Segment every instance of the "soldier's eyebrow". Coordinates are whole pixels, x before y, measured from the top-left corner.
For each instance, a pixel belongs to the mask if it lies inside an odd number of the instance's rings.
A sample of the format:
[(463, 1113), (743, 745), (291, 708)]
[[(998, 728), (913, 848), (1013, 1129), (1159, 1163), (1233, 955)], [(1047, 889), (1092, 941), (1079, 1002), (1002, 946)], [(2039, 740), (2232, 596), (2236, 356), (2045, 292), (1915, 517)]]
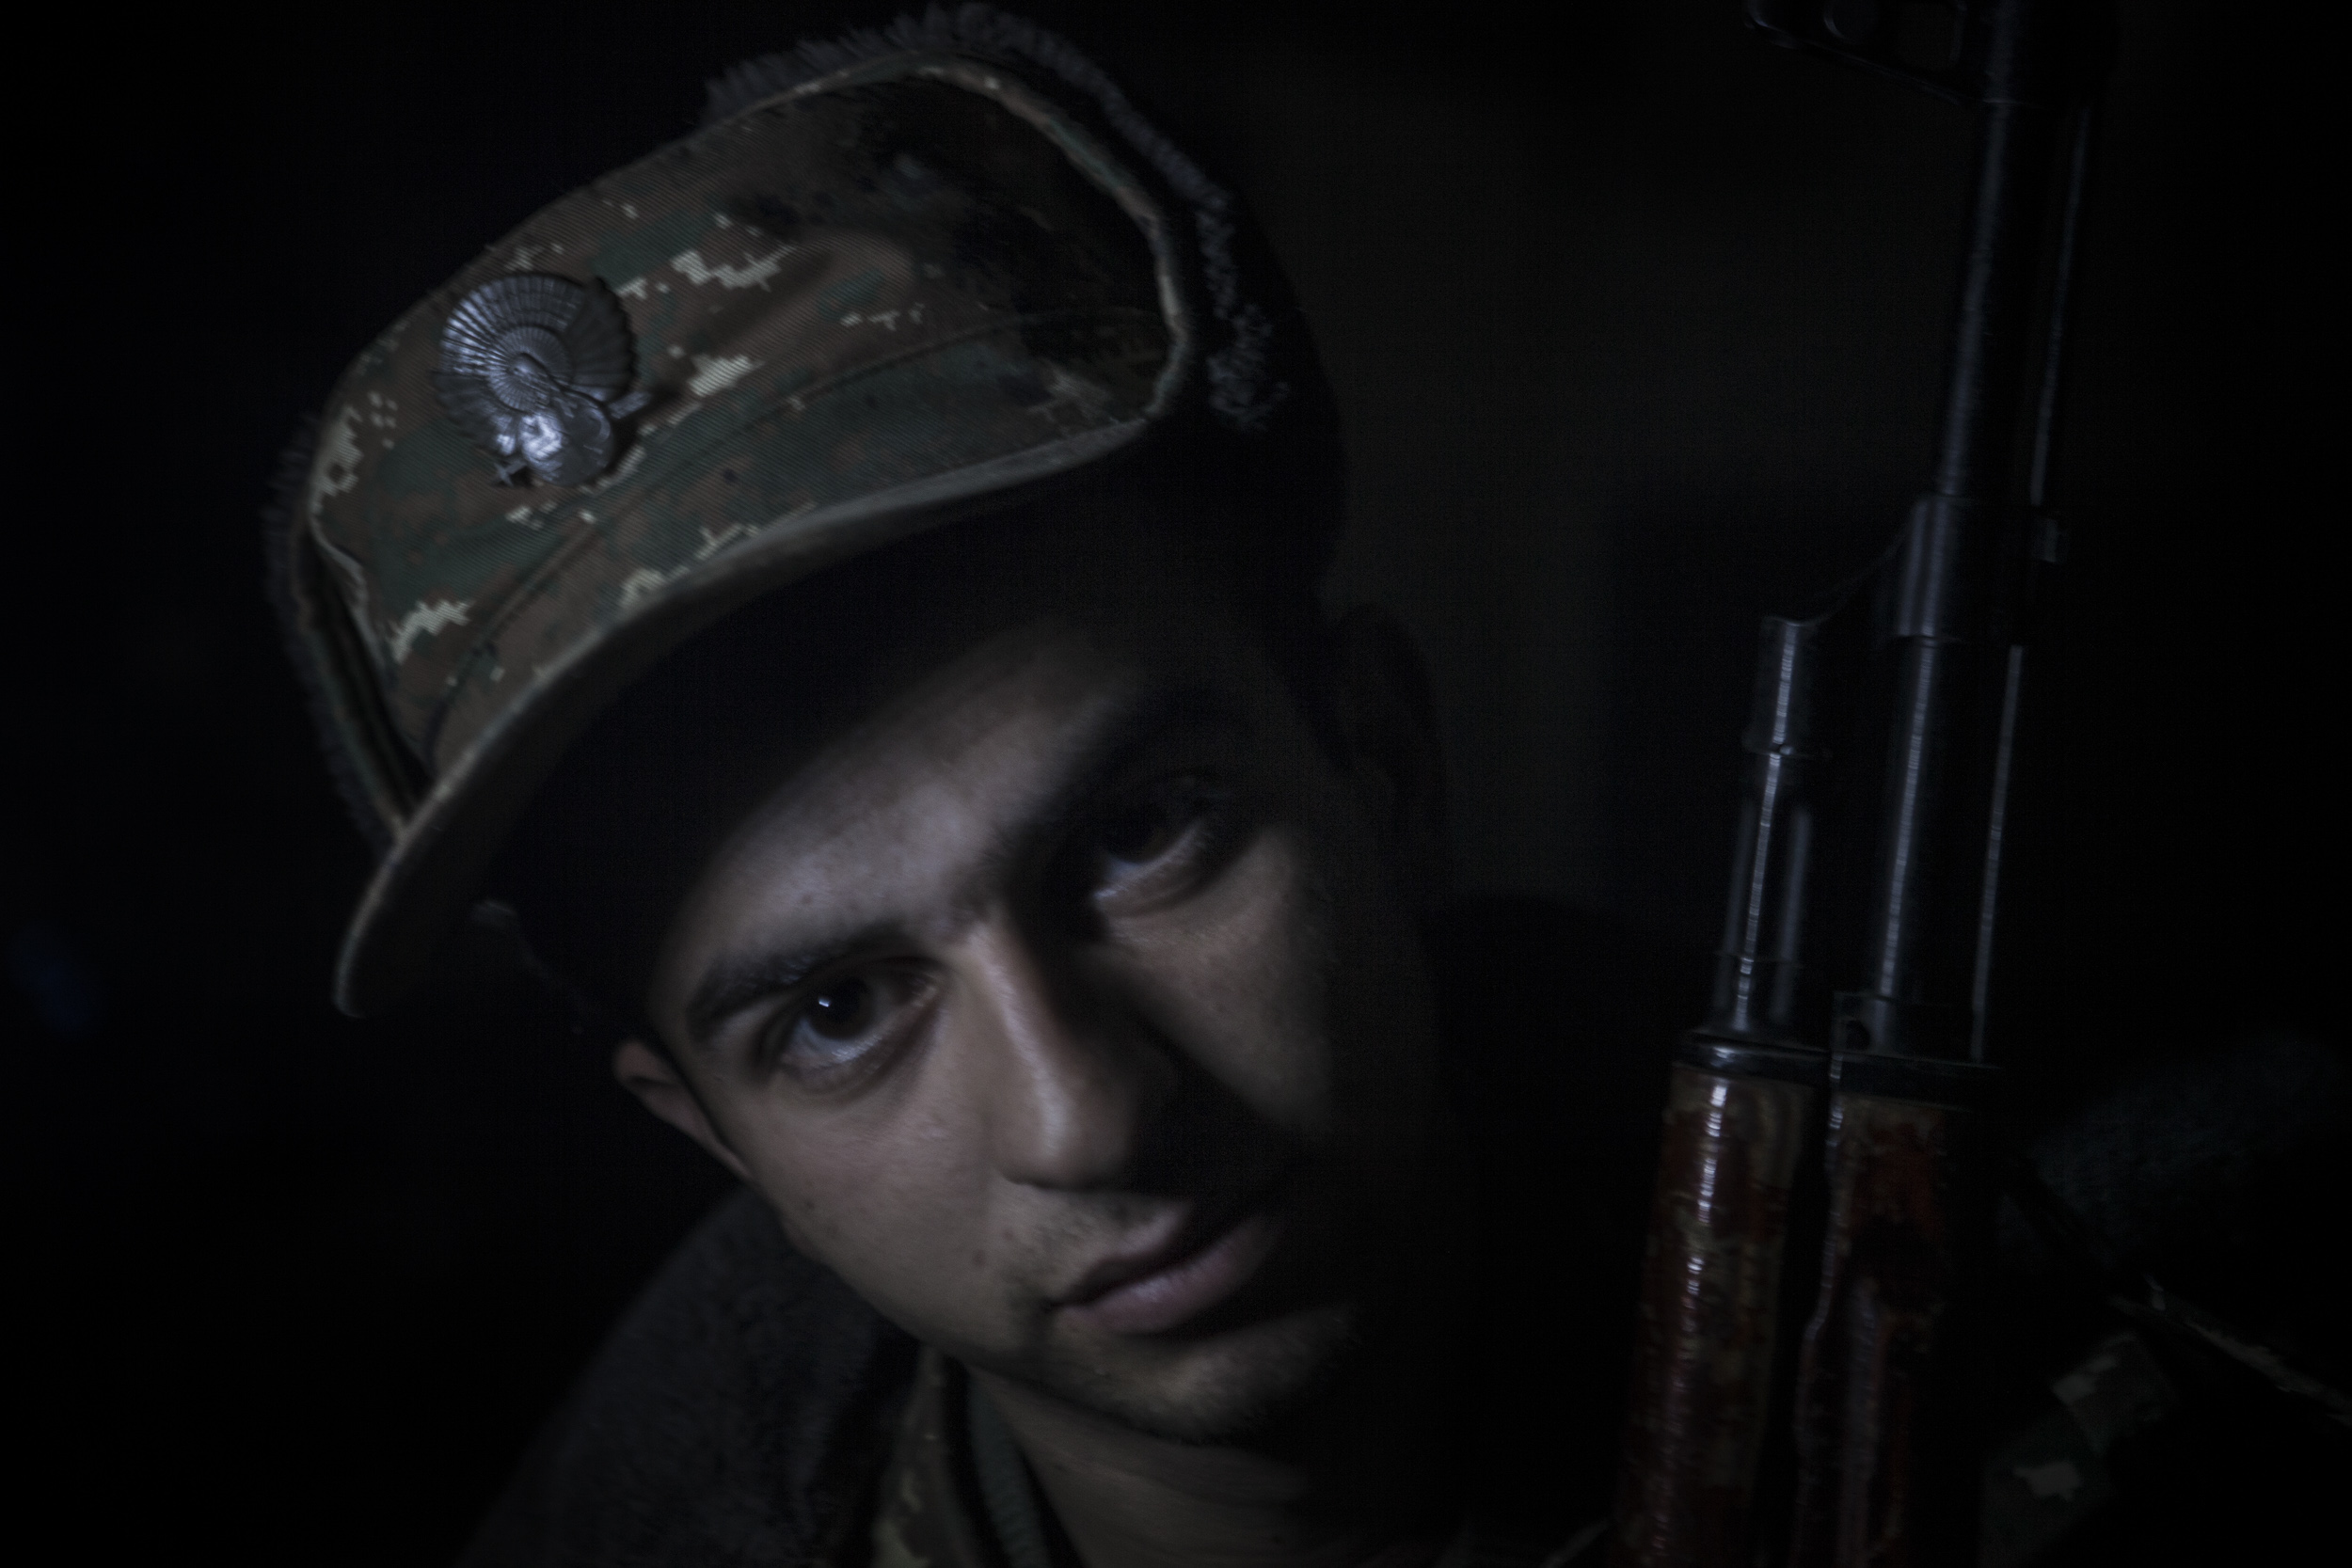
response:
[[(1145, 750), (1175, 729), (1199, 725), (1240, 727), (1242, 717), (1231, 701), (1202, 687), (1150, 689), (1104, 717), (1062, 763), (1056, 786), (1006, 829), (977, 867), (984, 879), (1025, 853), (1065, 838), (1092, 804)], [(766, 997), (799, 987), (827, 968), (904, 938), (903, 927), (884, 920), (789, 949), (750, 952), (715, 960), (696, 982), (682, 1012), (688, 1041), (704, 1049), (724, 1020)]]

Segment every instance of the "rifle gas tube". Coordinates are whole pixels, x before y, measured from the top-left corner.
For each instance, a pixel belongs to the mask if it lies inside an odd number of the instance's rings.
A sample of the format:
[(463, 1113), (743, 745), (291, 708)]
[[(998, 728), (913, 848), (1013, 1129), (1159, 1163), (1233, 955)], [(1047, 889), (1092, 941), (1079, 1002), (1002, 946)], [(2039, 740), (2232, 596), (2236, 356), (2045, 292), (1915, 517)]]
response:
[(1751, 721), (1742, 741), (1749, 756), (1725, 923), (1708, 1022), (1682, 1041), (1671, 1075), (1638, 1317), (1632, 1386), (1613, 1536), (1618, 1561), (1645, 1565), (1743, 1561), (1775, 1364), (1791, 1196), (1820, 1115), (1829, 1053), (1793, 1042), (1791, 1024), (1816, 818), (1808, 778), (1816, 759), (1810, 741), (1820, 624), (1770, 617), (1765, 623)]

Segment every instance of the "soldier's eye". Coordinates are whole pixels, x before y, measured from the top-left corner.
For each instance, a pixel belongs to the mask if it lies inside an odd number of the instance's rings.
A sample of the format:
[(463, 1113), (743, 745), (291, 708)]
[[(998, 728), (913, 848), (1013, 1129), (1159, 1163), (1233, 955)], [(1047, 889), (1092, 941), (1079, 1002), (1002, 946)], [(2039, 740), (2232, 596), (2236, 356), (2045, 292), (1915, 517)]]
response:
[(1101, 836), (1101, 846), (1110, 862), (1130, 865), (1148, 863), (1162, 856), (1176, 844), (1190, 822), (1195, 808), (1191, 800), (1161, 794), (1131, 805), (1107, 821)]
[(851, 978), (834, 984), (817, 993), (809, 1002), (804, 1016), (808, 1028), (818, 1037), (831, 1040), (852, 1039), (867, 1026), (875, 1010), (874, 987), (864, 978)]
[(883, 967), (818, 982), (771, 1025), (771, 1046), (780, 1068), (817, 1084), (831, 1081), (885, 1058), (918, 1025), (932, 985), (926, 975), (914, 968)]
[(1103, 818), (1095, 833), (1090, 894), (1097, 906), (1114, 909), (1144, 905), (1188, 889), (1212, 870), (1228, 837), (1232, 792), (1201, 774), (1183, 774), (1157, 781), (1117, 803)]

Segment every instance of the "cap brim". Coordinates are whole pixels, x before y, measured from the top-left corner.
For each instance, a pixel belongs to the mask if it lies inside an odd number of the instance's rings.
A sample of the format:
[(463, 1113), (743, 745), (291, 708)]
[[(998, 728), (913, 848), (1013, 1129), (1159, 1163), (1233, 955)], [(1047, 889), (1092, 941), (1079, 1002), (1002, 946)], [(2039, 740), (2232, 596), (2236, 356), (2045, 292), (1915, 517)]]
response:
[(532, 677), (531, 685), (450, 764), (402, 826), (352, 918), (339, 959), (334, 992), (338, 1006), (354, 1017), (379, 1012), (422, 982), (447, 935), (462, 921), (510, 830), (570, 747), (617, 694), (674, 650), (738, 608), (840, 562), (964, 516), (1016, 500), (1040, 483), (1094, 464), (1134, 442), (1154, 421), (1136, 419), (781, 520), (636, 603), (626, 618)]

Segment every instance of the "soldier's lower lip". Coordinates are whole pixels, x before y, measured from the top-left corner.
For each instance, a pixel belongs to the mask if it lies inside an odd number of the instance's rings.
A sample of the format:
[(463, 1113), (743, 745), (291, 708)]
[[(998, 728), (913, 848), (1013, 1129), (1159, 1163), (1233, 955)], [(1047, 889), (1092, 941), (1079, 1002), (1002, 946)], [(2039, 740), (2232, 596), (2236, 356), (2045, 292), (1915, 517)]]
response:
[(1090, 1327), (1126, 1336), (1169, 1331), (1235, 1294), (1255, 1274), (1279, 1239), (1283, 1225), (1279, 1215), (1262, 1211), (1248, 1215), (1205, 1246), (1147, 1275), (1135, 1277), (1089, 1301), (1062, 1308), (1072, 1318)]

